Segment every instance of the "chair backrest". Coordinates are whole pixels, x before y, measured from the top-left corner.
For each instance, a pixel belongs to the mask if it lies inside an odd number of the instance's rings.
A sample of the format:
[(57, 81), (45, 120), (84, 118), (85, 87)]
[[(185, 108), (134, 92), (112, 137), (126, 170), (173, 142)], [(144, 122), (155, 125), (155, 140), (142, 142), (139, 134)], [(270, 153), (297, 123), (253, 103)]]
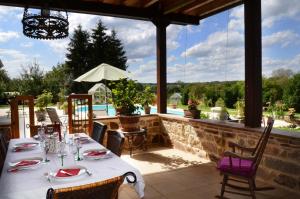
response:
[(53, 123), (57, 123), (61, 124), (62, 123), (59, 117), (55, 108), (46, 108), (46, 110), (52, 123), (55, 124)]
[(111, 151), (116, 154), (116, 155), (121, 156), (122, 151), (124, 143), (124, 139), (125, 139), (123, 134), (119, 132), (115, 131), (109, 131), (107, 134), (107, 145), (106, 147)]
[(92, 139), (93, 139), (102, 145), (103, 145), (103, 142), (105, 134), (107, 127), (108, 126), (104, 124), (99, 122), (93, 122), (93, 128), (92, 137), (91, 135)]
[(7, 150), (5, 144), (5, 139), (3, 134), (1, 132), (0, 134), (0, 174), (1, 176), (3, 166), (5, 161)]
[(264, 131), (261, 136), (255, 148), (254, 154), (253, 154), (255, 157), (254, 163), (254, 167), (255, 171), (256, 171), (258, 167), (263, 156), (264, 151), (266, 147), (270, 134), (274, 123), (274, 119), (270, 117), (269, 117), (267, 122), (267, 126), (265, 127)]
[(125, 175), (121, 176), (120, 176), (103, 181), (84, 185), (80, 186), (70, 187), (58, 189), (51, 189), (53, 188), (48, 189), (46, 199), (80, 199), (84, 198), (93, 199), (115, 199), (118, 193), (118, 190), (120, 186), (123, 182), (125, 177)]

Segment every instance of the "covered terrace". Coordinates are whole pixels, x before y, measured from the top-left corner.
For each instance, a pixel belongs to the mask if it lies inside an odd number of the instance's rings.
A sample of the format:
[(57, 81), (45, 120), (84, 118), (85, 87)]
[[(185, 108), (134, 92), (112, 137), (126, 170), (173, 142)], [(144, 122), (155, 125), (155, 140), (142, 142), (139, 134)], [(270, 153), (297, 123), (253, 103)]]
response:
[[(213, 163), (219, 159), (224, 151), (229, 149), (228, 143), (232, 141), (249, 146), (254, 146), (258, 140), (263, 129), (261, 128), (262, 112), (262, 58), (261, 35), (261, 0), (182, 0), (175, 1), (159, 0), (87, 0), (65, 1), (53, 0), (49, 2), (49, 9), (63, 9), (72, 12), (109, 16), (151, 21), (156, 26), (157, 64), (157, 102), (158, 114), (143, 116), (141, 120), (141, 126), (148, 128), (147, 143), (148, 147), (153, 148), (159, 146), (170, 147), (193, 154)], [(165, 114), (167, 105), (166, 87), (167, 83), (167, 74), (166, 29), (169, 24), (189, 25), (187, 24), (197, 25), (205, 18), (244, 3), (245, 45), (245, 124), (236, 124), (219, 121), (181, 118)], [(300, 188), (300, 136), (293, 135), (273, 130), (258, 173), (259, 180), (281, 188), (267, 196), (257, 195), (258, 198), (296, 198)], [(210, 187), (212, 191), (205, 198), (211, 198), (219, 193), (211, 194), (215, 191), (219, 191), (217, 172), (212, 165), (208, 168), (200, 166), (189, 170), (205, 173), (201, 177), (205, 178), (206, 174), (211, 172), (214, 179), (210, 185), (205, 185), (203, 189)], [(43, 2), (36, 0), (0, 0), (1, 5), (20, 7), (41, 8)], [(109, 130), (119, 128), (119, 123), (116, 117), (106, 117), (98, 120), (108, 125)], [(177, 175), (188, 175), (190, 180), (195, 176), (191, 173), (187, 174), (183, 170), (179, 170)], [(149, 198), (167, 198), (163, 193)], [(135, 198), (128, 193), (122, 198)], [(171, 198), (187, 198), (187, 195), (182, 195)], [(180, 192), (189, 192), (187, 189)], [(171, 181), (172, 177), (166, 177)]]

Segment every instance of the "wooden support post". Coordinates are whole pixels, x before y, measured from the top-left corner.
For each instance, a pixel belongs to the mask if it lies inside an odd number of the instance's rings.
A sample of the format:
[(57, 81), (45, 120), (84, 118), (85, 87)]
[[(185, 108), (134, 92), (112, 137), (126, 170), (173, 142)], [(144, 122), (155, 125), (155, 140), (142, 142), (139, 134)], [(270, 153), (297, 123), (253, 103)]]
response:
[(261, 0), (244, 0), (244, 11), (245, 33), (245, 126), (252, 127), (261, 127), (262, 109), (262, 54), (261, 21)]
[(170, 24), (161, 18), (157, 18), (151, 22), (155, 23), (156, 29), (156, 35), (157, 55), (157, 112), (160, 113), (166, 113), (167, 111), (167, 76), (166, 69), (167, 65), (166, 56), (166, 27)]

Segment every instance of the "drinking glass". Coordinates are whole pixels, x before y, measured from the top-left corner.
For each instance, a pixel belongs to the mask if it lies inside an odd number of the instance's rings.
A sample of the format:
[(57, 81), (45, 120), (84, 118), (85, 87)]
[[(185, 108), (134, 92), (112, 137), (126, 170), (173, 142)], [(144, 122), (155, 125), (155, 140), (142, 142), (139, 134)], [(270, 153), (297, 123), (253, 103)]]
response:
[(45, 160), (44, 158), (43, 163), (46, 163), (50, 161), (50, 160), (47, 159), (47, 155), (49, 151), (50, 147), (49, 141), (45, 140), (43, 142), (43, 147), (45, 155)]
[(44, 141), (46, 137), (45, 130), (43, 127), (39, 127), (41, 128), (38, 128), (38, 132), (39, 138), (41, 141), (42, 143)]
[(80, 140), (81, 139), (76, 139), (74, 140), (75, 142), (76, 149), (77, 155), (76, 160), (79, 161), (83, 160), (82, 159), (80, 156), (80, 149), (82, 146)]
[(63, 162), (65, 155), (66, 157), (65, 148), (65, 143), (66, 142), (62, 141), (58, 143), (59, 149), (59, 154), (58, 155), (61, 160), (61, 166), (65, 165), (64, 164), (64, 160)]

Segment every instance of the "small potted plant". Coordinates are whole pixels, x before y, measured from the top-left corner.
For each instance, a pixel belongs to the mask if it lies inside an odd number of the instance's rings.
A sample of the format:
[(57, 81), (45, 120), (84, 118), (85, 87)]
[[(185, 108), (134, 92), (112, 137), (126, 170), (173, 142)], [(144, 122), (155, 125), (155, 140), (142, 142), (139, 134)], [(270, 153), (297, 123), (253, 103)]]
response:
[(37, 121), (42, 122), (40, 121), (45, 121), (46, 117), (46, 113), (45, 109), (51, 102), (53, 97), (52, 93), (44, 90), (42, 94), (37, 96), (36, 105), (38, 107), (38, 111), (35, 111), (37, 117)]
[(151, 107), (149, 105), (153, 103), (155, 96), (151, 91), (151, 87), (150, 86), (146, 86), (144, 90), (141, 94), (141, 105), (142, 105), (145, 112), (145, 114), (150, 114), (151, 110)]
[(132, 80), (122, 79), (124, 80), (120, 80), (116, 83), (112, 83), (111, 85), (113, 89), (112, 88), (112, 93), (113, 105), (116, 109), (116, 113), (119, 118), (122, 130), (127, 132), (139, 130), (140, 129), (139, 124), (140, 114), (135, 113), (138, 109), (138, 105), (137, 105), (140, 101), (140, 94), (137, 89), (137, 84)]
[(193, 100), (194, 99), (189, 99), (188, 102), (188, 110), (184, 110), (184, 116), (188, 118), (199, 119), (200, 119), (200, 115), (201, 111), (197, 109), (197, 105), (198, 105), (197, 101)]

